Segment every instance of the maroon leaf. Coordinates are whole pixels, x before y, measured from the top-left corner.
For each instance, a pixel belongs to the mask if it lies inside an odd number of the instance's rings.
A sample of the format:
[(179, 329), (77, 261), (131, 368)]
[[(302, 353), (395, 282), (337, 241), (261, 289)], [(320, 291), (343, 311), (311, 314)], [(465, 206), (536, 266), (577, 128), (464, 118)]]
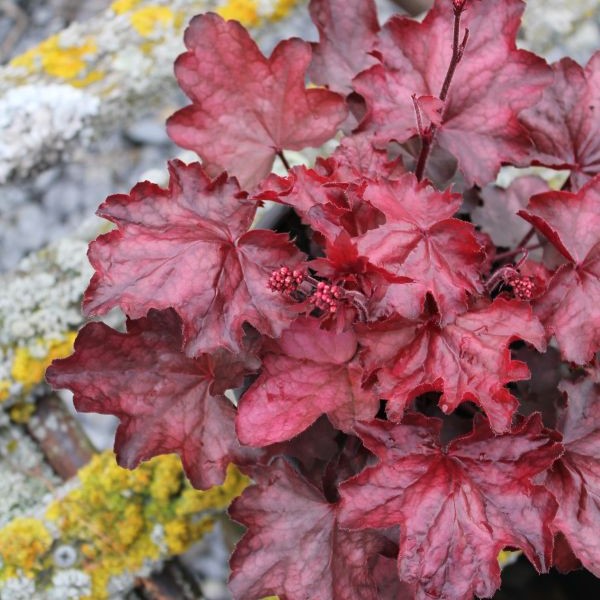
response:
[(312, 260), (309, 264), (310, 268), (322, 276), (334, 281), (344, 283), (344, 287), (351, 295), (358, 291), (362, 300), (369, 301), (368, 313), (371, 306), (371, 300), (378, 304), (389, 283), (407, 283), (413, 281), (405, 277), (395, 276), (382, 269), (371, 264), (366, 257), (360, 256), (354, 242), (346, 232), (342, 232), (332, 243), (327, 242), (325, 250), (326, 257)]
[(338, 238), (343, 232), (356, 236), (384, 222), (383, 214), (363, 199), (365, 183), (352, 167), (342, 165), (333, 157), (326, 160), (319, 159), (313, 170), (302, 166), (292, 168), (287, 177), (270, 176), (261, 186), (261, 191), (256, 195), (257, 199), (276, 201), (293, 207), (296, 212), (314, 231), (318, 232), (331, 242)]
[(504, 385), (510, 382), (529, 378), (529, 371), (526, 364), (512, 360), (509, 345), (516, 339), (526, 340), (540, 350), (545, 349), (545, 332), (539, 321), (532, 315), (530, 307), (517, 301), (498, 298), (491, 305), (467, 312), (457, 317), (454, 322), (441, 327), (435, 318), (418, 321), (397, 318), (361, 327), (358, 340), (365, 347), (364, 360), (368, 370), (380, 368), (378, 375), (381, 393), (389, 398), (387, 412), (391, 419), (400, 420), (408, 402), (418, 395), (430, 391), (441, 391), (440, 408), (446, 413), (451, 413), (462, 402), (471, 401), (479, 405), (486, 413), (494, 430), (499, 433), (509, 430), (518, 402)]
[(336, 439), (340, 433), (332, 425), (326, 416), (322, 416), (300, 434), (288, 441), (277, 443), (267, 447), (260, 457), (268, 462), (276, 456), (284, 456), (292, 459), (304, 476), (316, 486), (322, 488), (323, 474), (328, 464), (339, 451)]
[(529, 200), (533, 195), (549, 191), (549, 186), (542, 178), (535, 176), (523, 176), (514, 180), (507, 189), (494, 185), (487, 186), (481, 192), (484, 206), (475, 208), (471, 214), (473, 223), (481, 226), (483, 230), (491, 236), (496, 245), (507, 247), (516, 247), (529, 231), (530, 225), (517, 215), (518, 211), (525, 208)]
[(356, 335), (351, 331), (338, 333), (321, 329), (319, 320), (309, 317), (295, 321), (272, 346), (272, 351), (264, 357), (262, 371), (258, 378), (244, 394), (240, 401), (237, 423), (238, 436), (243, 443), (255, 446), (264, 446), (292, 438), (304, 430), (323, 414), (327, 414), (338, 429), (351, 432), (356, 420), (371, 420), (377, 412), (380, 403), (371, 391), (363, 390), (361, 386), (362, 370), (357, 361), (352, 361), (357, 349)]
[(372, 0), (311, 0), (309, 8), (311, 17), (319, 32), (319, 44), (313, 44), (313, 56), (309, 71), (310, 77), (314, 83), (328, 86), (331, 90), (347, 95), (352, 91), (351, 81), (361, 71), (373, 65), (377, 62), (369, 53), (373, 48), (379, 28), (376, 6)]
[(600, 171), (600, 52), (596, 52), (589, 61), (585, 69), (569, 58), (565, 58), (552, 65), (554, 73), (554, 82), (546, 88), (542, 97), (538, 103), (520, 114), (520, 120), (527, 128), (535, 144), (531, 157), (538, 164), (571, 170), (570, 181), (574, 189), (578, 189)]
[(383, 180), (369, 184), (364, 194), (364, 198), (385, 214), (386, 223), (377, 228), (366, 232), (357, 240), (360, 254), (368, 257), (370, 262), (385, 269), (394, 275), (408, 277), (416, 282), (408, 288), (422, 306), (427, 292), (432, 293), (445, 320), (449, 319), (466, 308), (468, 294), (478, 293), (482, 288), (479, 276), (479, 268), (483, 260), (483, 252), (475, 237), (473, 226), (457, 219), (451, 218), (460, 205), (460, 196), (447, 191), (439, 192), (425, 182), (418, 182), (413, 174), (409, 173), (396, 180)]
[(372, 179), (383, 177), (390, 179), (398, 177), (407, 171), (399, 160), (391, 160), (385, 150), (378, 149), (373, 146), (370, 134), (357, 134), (343, 137), (339, 145), (332, 155), (336, 161), (336, 173), (342, 181), (357, 179), (361, 177)]
[(284, 235), (258, 230), (245, 233), (255, 213), (256, 205), (241, 194), (235, 180), (223, 176), (211, 181), (198, 163), (187, 165), (175, 160), (170, 165), (171, 178), (168, 191), (146, 182), (136, 185), (129, 195), (112, 195), (98, 210), (99, 215), (117, 224), (118, 229), (101, 236), (90, 245), (89, 258), (96, 271), (84, 298), (84, 308), (87, 314), (99, 315), (118, 305), (131, 318), (143, 317), (150, 308), (175, 308), (183, 320), (185, 349), (191, 356), (223, 347), (237, 352), (241, 349), (242, 327), (246, 320), (263, 334), (277, 336), (296, 314), (294, 304), (280, 295), (273, 294), (265, 287), (271, 272), (283, 264), (296, 265), (303, 257)]
[(548, 290), (534, 305), (536, 313), (543, 322), (549, 333), (555, 335), (563, 357), (567, 360), (582, 364), (589, 362), (600, 347), (600, 305), (597, 300), (600, 296), (600, 174), (583, 186), (577, 193), (561, 192), (550, 192), (533, 197), (527, 209), (518, 213), (543, 233), (556, 248), (570, 262), (558, 268), (548, 285)]
[(180, 86), (194, 103), (176, 113), (167, 122), (169, 136), (180, 146), (194, 150), (201, 156), (209, 173), (214, 176), (224, 170), (238, 178), (243, 189), (251, 189), (269, 172), (276, 154), (284, 149), (299, 150), (308, 146), (319, 146), (332, 137), (348, 113), (343, 98), (327, 89), (305, 89), (305, 75), (311, 59), (310, 45), (296, 38), (280, 42), (269, 58), (265, 58), (246, 30), (237, 21), (225, 21), (217, 15), (210, 13), (194, 17), (185, 33), (185, 43), (188, 50), (176, 60), (175, 70)]
[(396, 559), (387, 557), (380, 555), (377, 560), (373, 574), (377, 582), (377, 586), (380, 600), (384, 599), (405, 600), (414, 600), (416, 592), (415, 586), (399, 581), (396, 566)]
[(81, 412), (94, 412), (116, 415), (121, 421), (115, 438), (115, 450), (119, 465), (132, 469), (141, 462), (160, 454), (178, 453), (186, 473), (195, 487), (205, 489), (223, 482), (227, 465), (241, 454), (234, 430), (235, 409), (224, 396), (213, 392), (215, 370), (223, 369), (225, 364), (217, 365), (206, 355), (196, 359), (187, 358), (180, 350), (182, 342), (181, 322), (173, 310), (161, 312), (150, 311), (147, 318), (129, 322), (128, 333), (120, 333), (101, 323), (90, 323), (81, 330), (75, 342), (75, 353), (66, 359), (54, 361), (47, 371), (47, 379), (54, 388), (69, 388), (74, 394), (75, 408)]
[(370, 572), (370, 563), (374, 561), (383, 544), (381, 537), (373, 532), (350, 532), (339, 527), (337, 520), (337, 506), (327, 502), (320, 491), (309, 483), (280, 458), (265, 472), (255, 476), (258, 484), (247, 489), (232, 503), (230, 515), (249, 529), (236, 547), (231, 560), (232, 575), (229, 584), (236, 600), (258, 600), (266, 596), (275, 594), (290, 599), (306, 598), (324, 600), (378, 600), (377, 588)]
[[(469, 183), (486, 184), (493, 180), (501, 164), (507, 162), (515, 164), (527, 158), (531, 142), (517, 119), (519, 112), (535, 104), (544, 89), (552, 80), (550, 70), (543, 60), (528, 52), (516, 49), (515, 41), (524, 5), (520, 0), (481, 0), (468, 2), (461, 21), (461, 38), (467, 28), (469, 35), (463, 57), (457, 67), (445, 101), (442, 119), (435, 136), (434, 144), (452, 153), (458, 160), (460, 169)], [(369, 111), (360, 129), (371, 131), (377, 144), (384, 145), (392, 139), (403, 143), (418, 132), (412, 95), (440, 97), (443, 83), (451, 61), (453, 33), (453, 3), (447, 0), (438, 0), (422, 23), (403, 17), (393, 17), (380, 31), (378, 48), (383, 62), (357, 76), (353, 84), (357, 92), (365, 97)]]
[(577, 559), (562, 533), (556, 534), (554, 539), (553, 560), (553, 566), (561, 573), (568, 573), (574, 570), (581, 569), (582, 567), (581, 561)]
[(600, 578), (600, 539), (597, 533), (600, 529), (600, 380), (598, 371), (575, 383), (563, 382), (559, 388), (568, 395), (568, 405), (560, 411), (558, 429), (563, 435), (565, 453), (549, 472), (546, 484), (558, 501), (559, 507), (554, 523), (555, 530), (563, 534), (574, 554), (588, 570)]
[(287, 177), (270, 176), (262, 185), (263, 189), (257, 198), (271, 200), (291, 206), (302, 219), (314, 229), (328, 238), (336, 238), (343, 229), (337, 214), (329, 218), (316, 210), (328, 204), (344, 206), (345, 202), (344, 196), (349, 184), (338, 181), (333, 175), (332, 169), (334, 165), (332, 161), (323, 161), (318, 163), (317, 168), (311, 169), (301, 166), (292, 168)]
[(507, 546), (521, 548), (539, 571), (548, 570), (552, 553), (552, 535), (549, 525), (556, 511), (556, 502), (546, 489), (531, 482), (532, 477), (546, 470), (562, 452), (557, 435), (543, 429), (539, 417), (535, 415), (522, 423), (512, 432), (497, 437), (483, 420), (479, 421), (471, 434), (454, 440), (446, 447), (440, 446), (439, 437), (442, 422), (415, 413), (407, 416), (403, 424), (379, 421), (359, 426), (359, 433), (365, 444), (380, 460), (379, 464), (369, 468), (340, 486), (340, 523), (354, 529), (400, 526), (398, 570), (400, 580), (417, 585), (416, 599), (435, 598), (463, 600), (473, 596), (490, 597), (500, 585), (500, 570), (497, 559), (499, 551)]

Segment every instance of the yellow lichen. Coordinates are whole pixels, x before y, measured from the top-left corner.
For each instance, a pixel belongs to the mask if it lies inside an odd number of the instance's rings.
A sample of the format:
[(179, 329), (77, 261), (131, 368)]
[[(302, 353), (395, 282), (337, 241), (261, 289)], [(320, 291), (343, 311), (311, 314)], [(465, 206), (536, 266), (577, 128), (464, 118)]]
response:
[(192, 515), (210, 509), (222, 510), (228, 507), (233, 498), (239, 496), (250, 483), (249, 478), (242, 474), (234, 465), (230, 464), (227, 469), (226, 479), (221, 486), (215, 486), (206, 491), (201, 492), (192, 488), (188, 483), (175, 504), (175, 512), (178, 516), (185, 515)]
[[(144, 463), (132, 471), (117, 467), (113, 453), (107, 452), (94, 456), (90, 463), (79, 471), (80, 486), (49, 506), (45, 516), (59, 528), (61, 542), (79, 546), (82, 559), (81, 568), (90, 575), (92, 586), (91, 600), (102, 600), (107, 597), (106, 587), (111, 578), (125, 572), (135, 572), (149, 559), (157, 559), (164, 555), (165, 546), (169, 555), (181, 553), (213, 526), (213, 518), (204, 511), (223, 510), (249, 482), (234, 466), (229, 466), (225, 483), (205, 491), (194, 490), (184, 476), (179, 458), (174, 455), (161, 456)], [(162, 529), (164, 545), (154, 539), (153, 533), (156, 526)]]
[(39, 57), (39, 48), (35, 47), (13, 58), (9, 63), (10, 66), (24, 69), (28, 72), (32, 72), (36, 68)]
[(19, 424), (27, 423), (35, 411), (36, 407), (32, 402), (21, 401), (14, 405), (9, 409), (9, 415), (11, 419), (15, 423), (21, 423)]
[[(184, 551), (213, 526), (212, 511), (224, 509), (248, 484), (248, 479), (230, 464), (224, 484), (205, 491), (194, 490), (184, 477), (179, 458), (173, 455), (161, 456), (144, 463), (132, 471), (119, 468), (111, 451), (97, 455), (78, 473), (79, 485), (54, 501), (47, 508), (43, 519), (17, 519), (0, 531), (0, 581), (22, 573), (38, 581), (51, 579), (53, 540), (48, 531), (56, 531), (55, 538), (62, 544), (69, 544), (78, 551), (78, 567), (90, 576), (92, 592), (87, 600), (104, 600), (108, 598), (107, 585), (113, 577), (138, 571), (149, 560), (155, 560)], [(47, 529), (43, 522), (53, 525)]]
[(76, 333), (71, 332), (66, 335), (64, 339), (40, 340), (46, 346), (47, 352), (43, 358), (34, 357), (27, 347), (18, 347), (15, 352), (11, 369), (11, 374), (15, 381), (21, 384), (24, 392), (27, 392), (43, 380), (46, 369), (55, 358), (63, 358), (71, 353)]
[(10, 66), (24, 69), (28, 72), (32, 72), (40, 68), (50, 76), (66, 80), (72, 80), (85, 72), (90, 58), (94, 56), (98, 51), (96, 43), (92, 38), (85, 38), (79, 45), (63, 45), (59, 35), (53, 35), (39, 44), (39, 45), (16, 57), (11, 61)]
[(176, 455), (165, 455), (162, 460), (158, 462), (155, 468), (154, 476), (149, 488), (150, 494), (153, 499), (160, 503), (166, 502), (180, 490), (183, 480), (181, 469), (180, 462)]
[(297, 5), (299, 0), (277, 0), (270, 12), (266, 13), (259, 10), (259, 4), (257, 0), (229, 0), (215, 11), (224, 18), (229, 19), (237, 20), (247, 27), (252, 27), (259, 26), (264, 19), (276, 21), (285, 17)]
[(131, 10), (140, 4), (142, 0), (115, 0), (110, 7), (115, 14), (122, 14)]
[(87, 87), (94, 83), (103, 79), (106, 75), (104, 71), (98, 70), (92, 70), (83, 77), (75, 79), (69, 82), (73, 87), (82, 88)]
[(273, 11), (269, 17), (273, 20), (277, 20), (282, 19), (287, 16), (292, 9), (298, 4), (298, 0), (277, 0), (275, 7)]
[(52, 544), (52, 538), (48, 530), (39, 519), (20, 517), (13, 520), (0, 530), (0, 556), (2, 560), (2, 567), (0, 571), (0, 579), (3, 580), (15, 576), (19, 570), (29, 577), (33, 576), (35, 570), (41, 568), (41, 559), (48, 551)]
[(143, 37), (147, 37), (153, 34), (157, 28), (171, 28), (174, 26), (176, 15), (171, 9), (165, 6), (146, 6), (132, 13), (130, 18), (133, 28)]
[(43, 68), (50, 75), (58, 78), (67, 79), (71, 79), (77, 76), (86, 69), (87, 64), (85, 59), (97, 54), (97, 46), (94, 40), (90, 38), (84, 39), (82, 44), (75, 46), (63, 46), (58, 35), (50, 37), (38, 46)]
[(216, 12), (225, 19), (234, 19), (246, 26), (254, 26), (258, 25), (260, 20), (258, 12), (258, 4), (256, 0), (229, 0), (227, 3), (217, 9)]
[(11, 381), (9, 380), (4, 379), (0, 379), (0, 402), (2, 402), (7, 399), (10, 395)]

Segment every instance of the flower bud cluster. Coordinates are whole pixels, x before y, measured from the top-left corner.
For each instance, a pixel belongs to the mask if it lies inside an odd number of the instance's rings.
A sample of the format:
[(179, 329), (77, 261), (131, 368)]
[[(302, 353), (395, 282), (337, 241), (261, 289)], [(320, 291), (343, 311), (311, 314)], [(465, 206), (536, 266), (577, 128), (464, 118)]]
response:
[(311, 296), (309, 301), (321, 310), (331, 313), (335, 313), (339, 306), (341, 300), (344, 294), (343, 290), (340, 286), (327, 284), (324, 282), (318, 282), (315, 293)]
[(515, 297), (521, 300), (531, 300), (533, 297), (535, 288), (535, 284), (533, 278), (529, 276), (522, 276), (521, 275), (510, 278), (507, 282), (512, 288)]
[(267, 283), (267, 288), (274, 292), (278, 292), (289, 295), (296, 291), (298, 287), (304, 280), (306, 276), (305, 272), (301, 270), (292, 270), (286, 266), (280, 267), (280, 269), (273, 271)]

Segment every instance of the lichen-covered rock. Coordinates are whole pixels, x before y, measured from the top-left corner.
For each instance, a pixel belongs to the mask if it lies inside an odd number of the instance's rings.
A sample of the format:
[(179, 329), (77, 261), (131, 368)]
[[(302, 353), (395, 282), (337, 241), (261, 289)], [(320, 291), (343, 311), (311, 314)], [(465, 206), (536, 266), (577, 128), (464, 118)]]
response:
[(224, 484), (203, 492), (193, 489), (185, 478), (178, 459), (173, 455), (161, 456), (145, 463), (132, 472), (117, 466), (112, 451), (95, 455), (89, 464), (80, 470), (76, 478), (53, 491), (49, 499), (38, 497), (37, 506), (0, 527), (0, 598), (14, 598), (8, 594), (24, 589), (31, 594), (26, 598), (86, 598), (97, 600), (119, 597), (134, 585), (136, 577), (147, 576), (167, 558), (182, 553), (212, 527), (215, 512), (224, 510), (248, 483), (247, 479), (231, 466)]
[(76, 23), (15, 58), (0, 71), (0, 184), (24, 178), (62, 160), (68, 159), (74, 149), (84, 146), (101, 131), (122, 123), (141, 110), (146, 111), (154, 105), (163, 105), (171, 90), (176, 88), (172, 67), (174, 60), (183, 49), (182, 32), (192, 15), (214, 9), (227, 18), (236, 19), (260, 32), (266, 29), (264, 25), (286, 17), (300, 0), (116, 0), (104, 13), (85, 23)]
[(7, 408), (24, 399), (43, 381), (45, 369), (54, 358), (64, 357), (71, 352), (74, 335), (82, 319), (80, 309), (81, 295), (91, 276), (91, 270), (86, 257), (87, 241), (100, 230), (95, 222), (77, 235), (63, 239), (46, 249), (23, 260), (15, 271), (6, 276), (0, 276), (0, 406)]

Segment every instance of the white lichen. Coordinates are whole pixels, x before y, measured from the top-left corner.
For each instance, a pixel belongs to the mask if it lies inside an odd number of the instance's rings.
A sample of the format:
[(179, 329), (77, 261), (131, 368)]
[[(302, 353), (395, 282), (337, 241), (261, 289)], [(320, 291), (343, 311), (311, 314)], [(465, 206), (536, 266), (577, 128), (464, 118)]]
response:
[(523, 19), (522, 33), (523, 46), (545, 56), (548, 60), (553, 61), (566, 56), (570, 56), (584, 64), (593, 52), (597, 49), (600, 38), (600, 3), (596, 0), (570, 0), (566, 2), (562, 0), (528, 0)]
[[(228, 0), (143, 0), (130, 10), (116, 11), (110, 8), (87, 23), (73, 23), (56, 37), (0, 69), (0, 183), (22, 180), (31, 174), (69, 157), (92, 137), (123, 123), (141, 111), (147, 111), (153, 106), (164, 106), (177, 88), (172, 66), (175, 59), (184, 49), (182, 35), (183, 29), (192, 16), (226, 5)], [(276, 13), (276, 0), (261, 0), (258, 5), (258, 13), (267, 19)], [(253, 33), (273, 37), (274, 31), (269, 27), (260, 25)], [(141, 27), (136, 17), (145, 10)]]
[(36, 593), (36, 588), (35, 583), (33, 580), (23, 576), (7, 579), (2, 585), (0, 589), (0, 600), (38, 600), (40, 597)]
[(57, 570), (52, 577), (52, 586), (46, 592), (48, 600), (77, 600), (80, 598), (89, 596), (92, 590), (91, 585), (91, 580), (88, 574), (78, 569)]
[(24, 85), (10, 89), (0, 100), (0, 181), (4, 181), (11, 175), (26, 175), (47, 163), (55, 163), (72, 139), (77, 138), (79, 144), (86, 145), (93, 132), (90, 126), (92, 120), (99, 112), (100, 100), (88, 92), (74, 88), (68, 84), (52, 84)]

